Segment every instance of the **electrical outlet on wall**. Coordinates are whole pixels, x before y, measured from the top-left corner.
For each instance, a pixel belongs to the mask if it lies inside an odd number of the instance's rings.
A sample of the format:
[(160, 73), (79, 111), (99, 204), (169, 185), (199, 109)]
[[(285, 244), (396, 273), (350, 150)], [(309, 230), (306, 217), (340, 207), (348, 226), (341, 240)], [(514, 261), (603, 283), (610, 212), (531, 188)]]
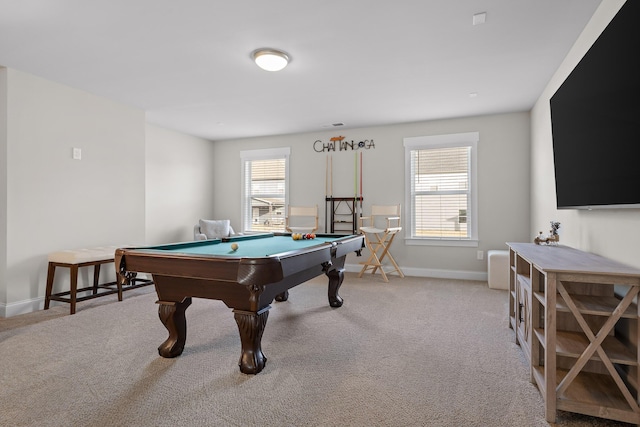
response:
[(477, 260), (483, 260), (484, 258), (484, 252), (482, 250), (478, 250), (477, 253)]

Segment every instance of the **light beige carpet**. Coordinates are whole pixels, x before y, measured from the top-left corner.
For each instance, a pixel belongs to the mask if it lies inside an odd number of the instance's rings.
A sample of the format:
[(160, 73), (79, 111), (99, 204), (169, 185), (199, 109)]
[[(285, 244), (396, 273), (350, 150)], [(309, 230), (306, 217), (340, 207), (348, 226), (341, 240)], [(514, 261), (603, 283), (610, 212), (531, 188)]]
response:
[[(26, 315), (21, 319), (0, 319), (0, 426), (532, 426), (546, 426), (541, 396), (529, 380), (523, 357), (507, 324), (507, 291), (490, 290), (485, 283), (419, 278), (393, 278), (386, 284), (377, 276), (360, 279), (348, 273), (340, 292), (346, 303), (336, 310), (328, 306), (326, 278), (320, 277), (291, 290), (289, 302), (273, 303), (261, 345), (268, 359), (265, 370), (255, 376), (239, 373), (240, 341), (232, 311), (218, 301), (196, 299), (187, 311), (188, 332), (185, 352), (175, 360), (158, 357), (157, 347), (168, 335), (158, 318), (154, 290), (126, 294), (123, 302), (94, 300), (79, 304), (77, 315), (66, 315), (67, 305), (45, 312)], [(595, 418), (559, 412), (558, 426), (612, 426), (620, 424)]]

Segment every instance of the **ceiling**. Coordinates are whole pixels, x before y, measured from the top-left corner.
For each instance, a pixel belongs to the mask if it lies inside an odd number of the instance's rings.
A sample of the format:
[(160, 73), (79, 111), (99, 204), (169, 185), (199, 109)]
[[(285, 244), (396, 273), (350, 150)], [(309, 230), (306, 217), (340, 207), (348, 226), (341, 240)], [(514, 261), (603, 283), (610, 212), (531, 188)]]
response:
[[(596, 9), (601, 0), (398, 0), (394, 1), (348, 0), (226, 0), (0, 0), (0, 65), (19, 70), (98, 95), (145, 111), (149, 122), (181, 132), (213, 140), (332, 130), (334, 124), (343, 123), (341, 129), (526, 110), (530, 109)], [(260, 47), (278, 48), (288, 53), (293, 61), (281, 72), (262, 71), (251, 61), (250, 53)], [(486, 12), (486, 23), (472, 26), (473, 14)]]

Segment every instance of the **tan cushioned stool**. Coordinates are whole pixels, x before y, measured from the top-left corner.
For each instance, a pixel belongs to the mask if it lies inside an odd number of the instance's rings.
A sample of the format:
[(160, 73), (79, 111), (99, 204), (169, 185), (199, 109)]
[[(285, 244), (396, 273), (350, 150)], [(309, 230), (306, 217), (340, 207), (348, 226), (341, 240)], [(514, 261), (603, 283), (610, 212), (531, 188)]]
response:
[(50, 253), (48, 256), (48, 261), (53, 262), (67, 264), (77, 264), (87, 262), (107, 260), (111, 259), (113, 262), (115, 251), (119, 246), (109, 246), (107, 247), (102, 247), (73, 250), (66, 250)]
[[(70, 304), (70, 314), (74, 314), (76, 310), (76, 303), (85, 300), (118, 292), (118, 300), (122, 302), (122, 291), (151, 284), (152, 280), (130, 278), (125, 289), (117, 281), (99, 284), (100, 265), (114, 262), (115, 250), (120, 247), (127, 247), (125, 246), (110, 246), (53, 252), (48, 255), (48, 269), (44, 310), (49, 309), (51, 300), (65, 302)], [(56, 267), (70, 268), (70, 286), (69, 291), (52, 294)], [(93, 286), (78, 289), (77, 284), (79, 267), (94, 266)], [(90, 295), (77, 297), (77, 292), (91, 291)]]

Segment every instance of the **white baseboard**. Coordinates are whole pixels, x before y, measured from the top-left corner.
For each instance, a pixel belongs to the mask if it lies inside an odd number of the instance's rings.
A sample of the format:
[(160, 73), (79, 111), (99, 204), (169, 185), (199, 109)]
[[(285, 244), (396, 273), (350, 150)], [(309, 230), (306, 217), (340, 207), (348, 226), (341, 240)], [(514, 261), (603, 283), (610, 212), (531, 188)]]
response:
[(8, 304), (0, 303), (0, 317), (5, 317), (3, 318), (34, 312), (40, 310), (44, 308), (44, 296), (31, 299)]
[[(442, 270), (438, 269), (415, 268), (407, 267), (400, 267), (405, 275), (415, 277), (424, 277), (439, 278), (464, 280), (487, 281), (488, 277), (487, 272), (481, 271)], [(362, 269), (362, 266), (358, 264), (346, 264), (344, 269), (348, 272), (357, 273)]]
[[(404, 274), (408, 276), (419, 277), (426, 277), (450, 279), (484, 281), (488, 281), (487, 272), (475, 271), (442, 270), (436, 269), (412, 268), (401, 267)], [(5, 318), (37, 311), (44, 309), (44, 297), (39, 297), (8, 304), (0, 303), (0, 316)], [(345, 264), (345, 271), (352, 273), (357, 273), (361, 271), (362, 266), (358, 264)], [(51, 301), (52, 306), (56, 304), (56, 301)]]
[[(20, 301), (8, 304), (4, 303), (0, 303), (0, 318), (5, 318), (37, 311), (44, 309), (44, 303), (45, 297), (41, 296), (32, 299)], [(68, 303), (52, 300), (49, 307), (53, 307), (57, 305), (68, 305)], [(149, 278), (150, 275), (145, 273), (141, 273), (136, 277), (144, 279)]]

